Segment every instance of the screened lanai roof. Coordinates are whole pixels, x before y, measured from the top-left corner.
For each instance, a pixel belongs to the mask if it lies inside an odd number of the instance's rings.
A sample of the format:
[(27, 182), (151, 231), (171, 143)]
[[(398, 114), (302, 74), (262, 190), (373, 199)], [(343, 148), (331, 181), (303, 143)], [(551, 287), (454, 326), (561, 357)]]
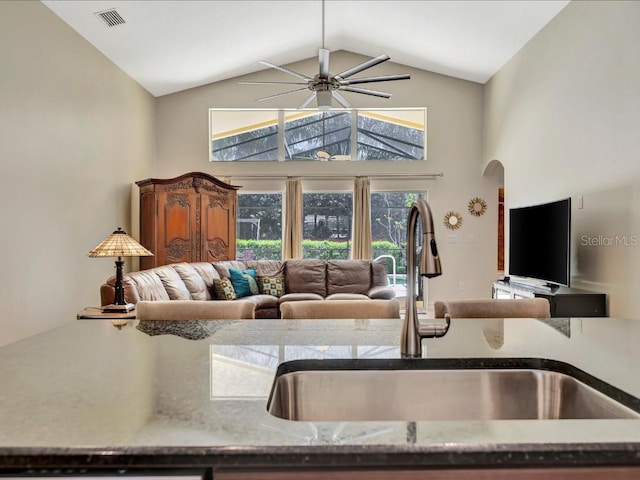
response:
[[(298, 112), (283, 115), (284, 121), (283, 148), (285, 160), (317, 160), (354, 158), (351, 153), (355, 146), (357, 160), (419, 160), (424, 158), (425, 130), (425, 109), (409, 109), (388, 111), (360, 111), (342, 110)], [(263, 160), (278, 160), (279, 117), (277, 110), (261, 111), (254, 117), (252, 111), (236, 111), (242, 115), (229, 115), (227, 110), (218, 121), (220, 126), (230, 119), (232, 128), (212, 130), (212, 159), (222, 161)], [(241, 124), (239, 119), (243, 116), (254, 121)], [(325, 156), (319, 156), (317, 152), (326, 152)], [(212, 113), (212, 125), (216, 122)]]

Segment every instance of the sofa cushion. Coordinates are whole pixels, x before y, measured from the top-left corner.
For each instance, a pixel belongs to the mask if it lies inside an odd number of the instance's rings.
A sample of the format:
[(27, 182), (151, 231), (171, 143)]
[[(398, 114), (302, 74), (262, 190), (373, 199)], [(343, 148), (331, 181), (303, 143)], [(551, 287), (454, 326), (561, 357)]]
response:
[[(159, 276), (155, 273), (155, 269), (151, 270), (146, 270), (135, 272), (131, 272), (124, 277), (125, 285), (132, 285), (137, 293), (137, 300), (170, 300), (170, 298)], [(115, 276), (114, 278), (114, 285), (115, 283)]]
[(214, 267), (212, 263), (208, 262), (193, 262), (195, 263), (190, 263), (202, 278), (207, 288), (207, 299), (215, 298), (212, 293), (213, 280), (220, 279), (219, 274)]
[(275, 276), (258, 276), (258, 282), (261, 294), (270, 295), (277, 297), (283, 296), (285, 290), (284, 281), (284, 275), (277, 275)]
[(272, 308), (277, 310), (278, 302), (278, 298), (270, 295), (257, 294), (259, 295), (254, 295), (245, 297), (239, 300), (243, 302), (249, 302), (255, 304), (256, 310), (268, 309)]
[(371, 285), (372, 287), (379, 286), (385, 286), (389, 284), (387, 266), (385, 259), (379, 259), (371, 262), (371, 270), (372, 280)]
[(285, 291), (288, 293), (313, 293), (319, 295), (324, 298), (327, 294), (326, 285), (326, 263), (318, 259), (296, 259), (285, 261)]
[(371, 262), (367, 260), (329, 260), (327, 263), (327, 293), (330, 295), (341, 293), (346, 293), (366, 295), (370, 287), (371, 279)]
[(222, 261), (214, 262), (213, 265), (216, 270), (221, 278), (229, 278), (230, 276), (229, 269), (232, 268), (243, 270), (247, 268), (244, 262), (233, 260), (228, 261)]
[(155, 273), (160, 279), (168, 295), (171, 300), (191, 300), (191, 294), (183, 281), (172, 265), (166, 265), (154, 268)]
[(338, 293), (327, 296), (325, 300), (369, 300), (370, 298), (366, 295), (362, 294), (350, 293)]
[(245, 260), (246, 268), (255, 270), (258, 277), (263, 276), (272, 276), (283, 275), (284, 265), (282, 261), (278, 260)]
[(372, 299), (393, 299), (396, 297), (396, 293), (394, 289), (390, 286), (373, 286), (367, 293), (368, 297)]
[(230, 275), (230, 279), (233, 285), (237, 298), (245, 297), (252, 295), (256, 295), (260, 293), (257, 281), (258, 280), (254, 269), (242, 270), (231, 268), (229, 270)]
[(324, 297), (314, 293), (288, 293), (278, 298), (278, 304), (282, 304), (282, 303), (294, 301), (313, 300), (324, 300)]
[(223, 279), (214, 280), (212, 286), (213, 292), (212, 296), (216, 299), (221, 300), (235, 300), (237, 297), (232, 283), (229, 278), (221, 278)]
[(190, 263), (179, 263), (175, 264), (172, 264), (173, 269), (177, 272), (187, 288), (190, 294), (191, 299), (199, 301), (208, 300), (207, 296), (208, 290), (204, 280), (195, 268)]

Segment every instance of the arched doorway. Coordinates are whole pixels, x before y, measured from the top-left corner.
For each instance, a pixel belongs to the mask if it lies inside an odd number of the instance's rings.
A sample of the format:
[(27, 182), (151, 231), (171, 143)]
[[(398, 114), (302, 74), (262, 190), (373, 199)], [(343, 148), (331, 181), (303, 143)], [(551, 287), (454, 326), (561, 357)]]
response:
[(503, 274), (505, 267), (505, 246), (504, 223), (504, 166), (499, 160), (494, 159), (487, 164), (483, 172), (483, 176), (492, 177), (495, 179), (497, 186), (497, 192), (496, 192), (498, 212), (497, 233), (497, 269), (499, 274)]

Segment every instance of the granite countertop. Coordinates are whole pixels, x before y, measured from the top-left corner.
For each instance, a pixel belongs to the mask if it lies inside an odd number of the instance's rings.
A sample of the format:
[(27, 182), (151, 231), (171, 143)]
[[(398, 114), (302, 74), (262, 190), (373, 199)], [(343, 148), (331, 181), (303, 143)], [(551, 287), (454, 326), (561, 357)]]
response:
[[(130, 322), (120, 330), (105, 320), (80, 320), (0, 348), (0, 471), (39, 475), (113, 468), (220, 468), (337, 467), (388, 468), (461, 466), (620, 465), (640, 466), (640, 420), (531, 420), (380, 422), (302, 422), (279, 419), (266, 412), (266, 404), (276, 369), (282, 362), (299, 359), (399, 359), (400, 320), (229, 320), (186, 322)], [(487, 359), (532, 358), (565, 362), (634, 397), (640, 398), (640, 377), (635, 371), (640, 359), (636, 341), (640, 336), (640, 321), (611, 318), (576, 318), (568, 319), (454, 319), (446, 337), (424, 340), (424, 357), (462, 363)]]

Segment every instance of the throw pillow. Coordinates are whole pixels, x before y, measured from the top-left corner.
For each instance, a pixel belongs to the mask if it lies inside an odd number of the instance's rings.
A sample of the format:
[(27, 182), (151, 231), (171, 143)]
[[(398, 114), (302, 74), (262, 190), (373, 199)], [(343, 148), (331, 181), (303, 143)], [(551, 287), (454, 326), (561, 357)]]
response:
[(232, 283), (229, 278), (219, 279), (213, 280), (213, 285), (212, 283), (215, 298), (219, 300), (236, 300), (237, 296)]
[(230, 268), (229, 270), (231, 282), (235, 291), (237, 298), (259, 294), (259, 290), (258, 286), (256, 273), (254, 269), (244, 270)]
[(277, 276), (259, 276), (259, 285), (261, 293), (278, 297), (284, 296), (284, 277), (281, 275)]

